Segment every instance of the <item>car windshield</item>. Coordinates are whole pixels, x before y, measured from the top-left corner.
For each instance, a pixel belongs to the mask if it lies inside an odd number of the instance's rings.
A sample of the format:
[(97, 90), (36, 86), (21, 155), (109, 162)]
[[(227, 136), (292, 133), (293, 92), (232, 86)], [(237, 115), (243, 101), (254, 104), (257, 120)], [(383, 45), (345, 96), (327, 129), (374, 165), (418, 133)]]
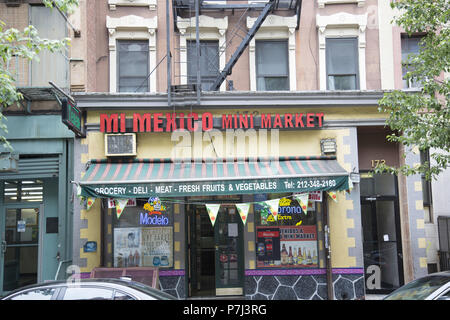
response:
[(413, 281), (402, 287), (396, 290), (385, 298), (385, 300), (422, 300), (426, 298), (436, 290), (446, 283), (450, 281), (450, 276), (427, 276)]

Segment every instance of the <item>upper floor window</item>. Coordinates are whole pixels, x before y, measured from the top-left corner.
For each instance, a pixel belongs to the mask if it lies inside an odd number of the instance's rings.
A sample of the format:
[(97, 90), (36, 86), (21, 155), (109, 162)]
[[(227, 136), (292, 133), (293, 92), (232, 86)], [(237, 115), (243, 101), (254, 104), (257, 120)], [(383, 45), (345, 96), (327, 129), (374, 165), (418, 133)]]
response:
[(149, 18), (145, 18), (138, 16), (130, 15), (117, 18), (107, 16), (106, 21), (109, 37), (109, 52), (110, 92), (156, 92), (157, 86), (156, 72), (151, 71), (157, 65), (156, 58), (156, 39), (157, 17)]
[(149, 72), (149, 60), (148, 41), (140, 41), (120, 40), (118, 43), (118, 71), (117, 84), (119, 92), (147, 92), (149, 88), (148, 76)]
[[(225, 52), (227, 40), (226, 39), (226, 33), (228, 26), (228, 17), (216, 18), (200, 14), (198, 23), (199, 29), (200, 51), (200, 61), (201, 89), (205, 91), (209, 91), (212, 83), (215, 81), (216, 77), (224, 68), (226, 64), (226, 56)], [(196, 22), (195, 17), (187, 18), (177, 17), (177, 27), (179, 31), (179, 67), (175, 69), (174, 77), (176, 82), (179, 81), (181, 85), (188, 84), (197, 83), (197, 65), (196, 40)], [(226, 82), (224, 81), (220, 87), (220, 91), (226, 91)]]
[(197, 69), (200, 69), (201, 83), (201, 87), (202, 91), (209, 91), (212, 85), (216, 79), (219, 73), (219, 41), (206, 41), (204, 40), (200, 41), (200, 45), (199, 68), (197, 65), (197, 52), (196, 41), (188, 40), (187, 43), (187, 80), (188, 84), (197, 83)]
[(256, 70), (257, 90), (260, 91), (289, 90), (289, 77), (288, 54), (288, 45), (287, 40), (260, 40), (256, 42)]
[(420, 87), (420, 83), (411, 78), (409, 79), (406, 78), (407, 73), (413, 70), (412, 66), (408, 62), (408, 57), (412, 54), (417, 55), (419, 52), (420, 46), (419, 44), (422, 38), (421, 36), (413, 36), (411, 37), (405, 36), (401, 38), (402, 66), (402, 76), (403, 88), (416, 88)]
[(366, 90), (366, 38), (367, 18), (368, 14), (356, 15), (340, 12), (335, 14), (327, 16), (316, 15), (316, 25), (318, 29), (319, 51), (319, 68), (320, 90)]
[[(258, 30), (249, 44), (249, 55), (250, 91), (265, 90), (269, 91), (278, 90), (296, 90), (297, 86), (296, 71), (296, 50), (295, 29), (297, 24), (297, 20), (296, 16), (287, 16), (269, 15)], [(247, 17), (247, 28), (251, 29), (258, 17)]]
[[(28, 75), (25, 67), (21, 72), (18, 78), (27, 77), (31, 82), (31, 86), (40, 87), (38, 86), (48, 87), (50, 81), (63, 88), (69, 88), (69, 67), (68, 50), (61, 52), (51, 52), (48, 50), (44, 50), (38, 54), (39, 59), (36, 59), (31, 62), (31, 67)], [(38, 31), (39, 37), (43, 38), (60, 40), (68, 36), (67, 26), (65, 20), (57, 10), (52, 10), (44, 6), (38, 6), (34, 5), (30, 7), (30, 22)], [(22, 84), (27, 83), (24, 78)], [(27, 63), (21, 66), (27, 66)]]
[(354, 90), (359, 89), (358, 61), (357, 38), (338, 38), (334, 39), (328, 38), (326, 41), (326, 57), (327, 79), (327, 90)]

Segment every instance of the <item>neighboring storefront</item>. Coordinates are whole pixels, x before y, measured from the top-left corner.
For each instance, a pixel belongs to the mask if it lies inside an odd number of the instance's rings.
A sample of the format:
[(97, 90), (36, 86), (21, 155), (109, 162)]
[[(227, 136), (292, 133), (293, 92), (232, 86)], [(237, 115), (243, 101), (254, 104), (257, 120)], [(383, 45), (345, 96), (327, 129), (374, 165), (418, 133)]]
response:
[(2, 149), (2, 167), (4, 171), (0, 173), (0, 237), (1, 241), (0, 266), (0, 295), (26, 285), (56, 279), (64, 279), (65, 275), (64, 271), (71, 262), (72, 252), (72, 187), (69, 181), (73, 179), (73, 133), (67, 129), (61, 121), (61, 114), (27, 115), (19, 115), (7, 114), (9, 133), (5, 136), (11, 144), (12, 149)]
[(366, 260), (364, 256), (361, 212), (365, 206), (360, 195), (358, 147), (358, 126), (380, 125), (385, 121), (376, 108), (380, 93), (350, 93), (345, 95), (317, 93), (313, 96), (301, 94), (246, 95), (241, 93), (221, 93), (206, 97), (210, 107), (167, 108), (159, 96), (143, 95), (77, 94), (78, 105), (86, 114), (86, 137), (75, 142), (75, 181), (82, 203), (75, 202), (74, 262), (86, 278), (94, 267), (159, 267), (160, 288), (178, 297), (243, 295), (248, 299), (327, 299), (331, 294), (336, 299), (359, 299), (364, 297)]

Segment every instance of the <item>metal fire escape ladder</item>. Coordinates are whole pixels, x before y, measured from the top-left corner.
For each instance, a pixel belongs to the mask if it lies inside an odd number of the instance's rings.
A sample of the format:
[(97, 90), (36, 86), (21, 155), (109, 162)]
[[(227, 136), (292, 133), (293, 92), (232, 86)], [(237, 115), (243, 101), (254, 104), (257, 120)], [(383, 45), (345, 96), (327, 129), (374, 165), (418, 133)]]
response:
[(224, 68), (220, 73), (213, 84), (211, 86), (210, 91), (218, 91), (221, 85), (228, 75), (231, 75), (232, 69), (239, 58), (247, 47), (250, 42), (253, 38), (258, 30), (265, 20), (268, 15), (272, 11), (277, 0), (270, 0), (265, 6), (258, 17), (254, 24), (250, 29), (238, 47), (229, 60)]

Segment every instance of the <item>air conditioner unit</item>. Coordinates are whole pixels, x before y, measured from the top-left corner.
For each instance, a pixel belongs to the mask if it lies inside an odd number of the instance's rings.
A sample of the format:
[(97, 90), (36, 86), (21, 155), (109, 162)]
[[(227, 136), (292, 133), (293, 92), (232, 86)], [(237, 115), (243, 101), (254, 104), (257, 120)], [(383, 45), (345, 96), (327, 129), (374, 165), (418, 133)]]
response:
[(136, 156), (136, 133), (125, 133), (123, 134), (105, 134), (105, 155), (108, 157), (121, 157)]

